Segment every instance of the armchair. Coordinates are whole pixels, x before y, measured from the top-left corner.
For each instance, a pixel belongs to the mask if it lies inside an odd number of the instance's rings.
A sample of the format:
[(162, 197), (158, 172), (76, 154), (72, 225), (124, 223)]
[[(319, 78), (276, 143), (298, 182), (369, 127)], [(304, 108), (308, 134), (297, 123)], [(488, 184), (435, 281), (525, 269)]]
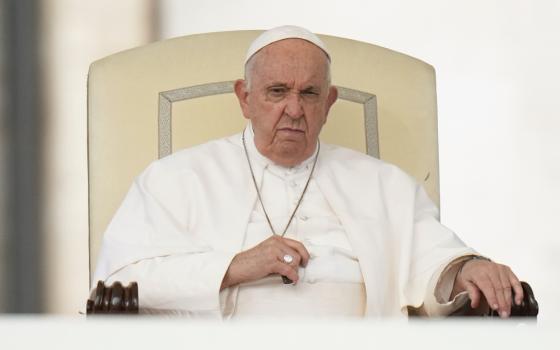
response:
[[(91, 65), (88, 78), (88, 119), (90, 275), (95, 267), (103, 232), (124, 196), (133, 178), (155, 159), (163, 157), (176, 150), (240, 131), (245, 123), (233, 94), (233, 81), (243, 75), (242, 63), (246, 47), (258, 35), (259, 31), (236, 31), (192, 35), (163, 41), (115, 54), (95, 62)], [(334, 58), (332, 68), (333, 84), (339, 88), (339, 101), (334, 105), (322, 134), (323, 141), (349, 147), (398, 165), (422, 183), (433, 201), (439, 206), (439, 181), (435, 76), (433, 67), (415, 58), (371, 44), (330, 36), (321, 36)]]

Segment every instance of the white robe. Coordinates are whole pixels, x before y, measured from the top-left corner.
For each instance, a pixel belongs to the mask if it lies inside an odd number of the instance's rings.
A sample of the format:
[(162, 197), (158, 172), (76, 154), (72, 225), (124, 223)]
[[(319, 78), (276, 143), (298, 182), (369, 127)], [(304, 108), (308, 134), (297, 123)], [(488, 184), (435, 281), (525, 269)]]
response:
[[(153, 307), (164, 310), (183, 310), (193, 315), (221, 317), (219, 288), (224, 275), (232, 259), (241, 249), (249, 218), (257, 197), (246, 163), (241, 141), (241, 133), (228, 138), (217, 140), (179, 152), (151, 164), (135, 181), (121, 206), (106, 231), (94, 280), (109, 280), (111, 276), (132, 264), (146, 264), (148, 270), (154, 267), (150, 262), (157, 262), (157, 270), (139, 283), (142, 300), (142, 286), (159, 289), (165, 297), (147, 301)], [(353, 249), (358, 257), (367, 295), (365, 315), (371, 317), (406, 315), (406, 306), (420, 307), (433, 293), (431, 281), (449, 263), (459, 257), (477, 253), (465, 245), (457, 236), (438, 222), (438, 211), (421, 186), (399, 168), (358, 152), (335, 146), (323, 144), (314, 175), (317, 184), (344, 226)], [(261, 178), (260, 169), (255, 169), (257, 178)]]

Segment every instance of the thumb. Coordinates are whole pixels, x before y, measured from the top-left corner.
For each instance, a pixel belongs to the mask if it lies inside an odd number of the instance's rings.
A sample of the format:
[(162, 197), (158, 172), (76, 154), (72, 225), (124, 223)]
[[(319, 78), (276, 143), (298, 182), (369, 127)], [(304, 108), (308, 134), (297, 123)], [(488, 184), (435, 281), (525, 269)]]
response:
[(465, 283), (465, 287), (471, 300), (471, 307), (474, 309), (478, 307), (480, 303), (481, 293), (474, 283), (467, 281)]

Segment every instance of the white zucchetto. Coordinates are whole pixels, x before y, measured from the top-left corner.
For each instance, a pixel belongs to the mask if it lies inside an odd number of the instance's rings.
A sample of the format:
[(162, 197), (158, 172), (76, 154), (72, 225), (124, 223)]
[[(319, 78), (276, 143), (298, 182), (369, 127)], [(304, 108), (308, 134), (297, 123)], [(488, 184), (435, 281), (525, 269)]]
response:
[(330, 56), (326, 47), (326, 46), (318, 36), (304, 28), (296, 26), (287, 25), (270, 29), (264, 32), (255, 39), (251, 44), (247, 52), (245, 63), (245, 65), (254, 54), (266, 46), (281, 40), (294, 38), (306, 40), (312, 43), (324, 51), (330, 62)]

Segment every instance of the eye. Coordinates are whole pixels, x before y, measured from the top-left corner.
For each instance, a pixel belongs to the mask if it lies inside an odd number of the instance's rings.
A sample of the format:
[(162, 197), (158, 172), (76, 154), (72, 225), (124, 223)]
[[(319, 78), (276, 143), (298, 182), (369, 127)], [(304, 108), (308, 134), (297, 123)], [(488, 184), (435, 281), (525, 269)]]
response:
[(267, 89), (267, 93), (268, 97), (275, 100), (279, 100), (283, 98), (288, 93), (288, 89), (286, 87), (278, 86), (272, 86)]
[(319, 96), (319, 92), (317, 90), (313, 89), (307, 89), (300, 92), (301, 97), (307, 100), (315, 100)]
[(318, 93), (314, 91), (304, 91), (303, 90), (302, 95), (313, 96), (319, 95), (318, 94)]

